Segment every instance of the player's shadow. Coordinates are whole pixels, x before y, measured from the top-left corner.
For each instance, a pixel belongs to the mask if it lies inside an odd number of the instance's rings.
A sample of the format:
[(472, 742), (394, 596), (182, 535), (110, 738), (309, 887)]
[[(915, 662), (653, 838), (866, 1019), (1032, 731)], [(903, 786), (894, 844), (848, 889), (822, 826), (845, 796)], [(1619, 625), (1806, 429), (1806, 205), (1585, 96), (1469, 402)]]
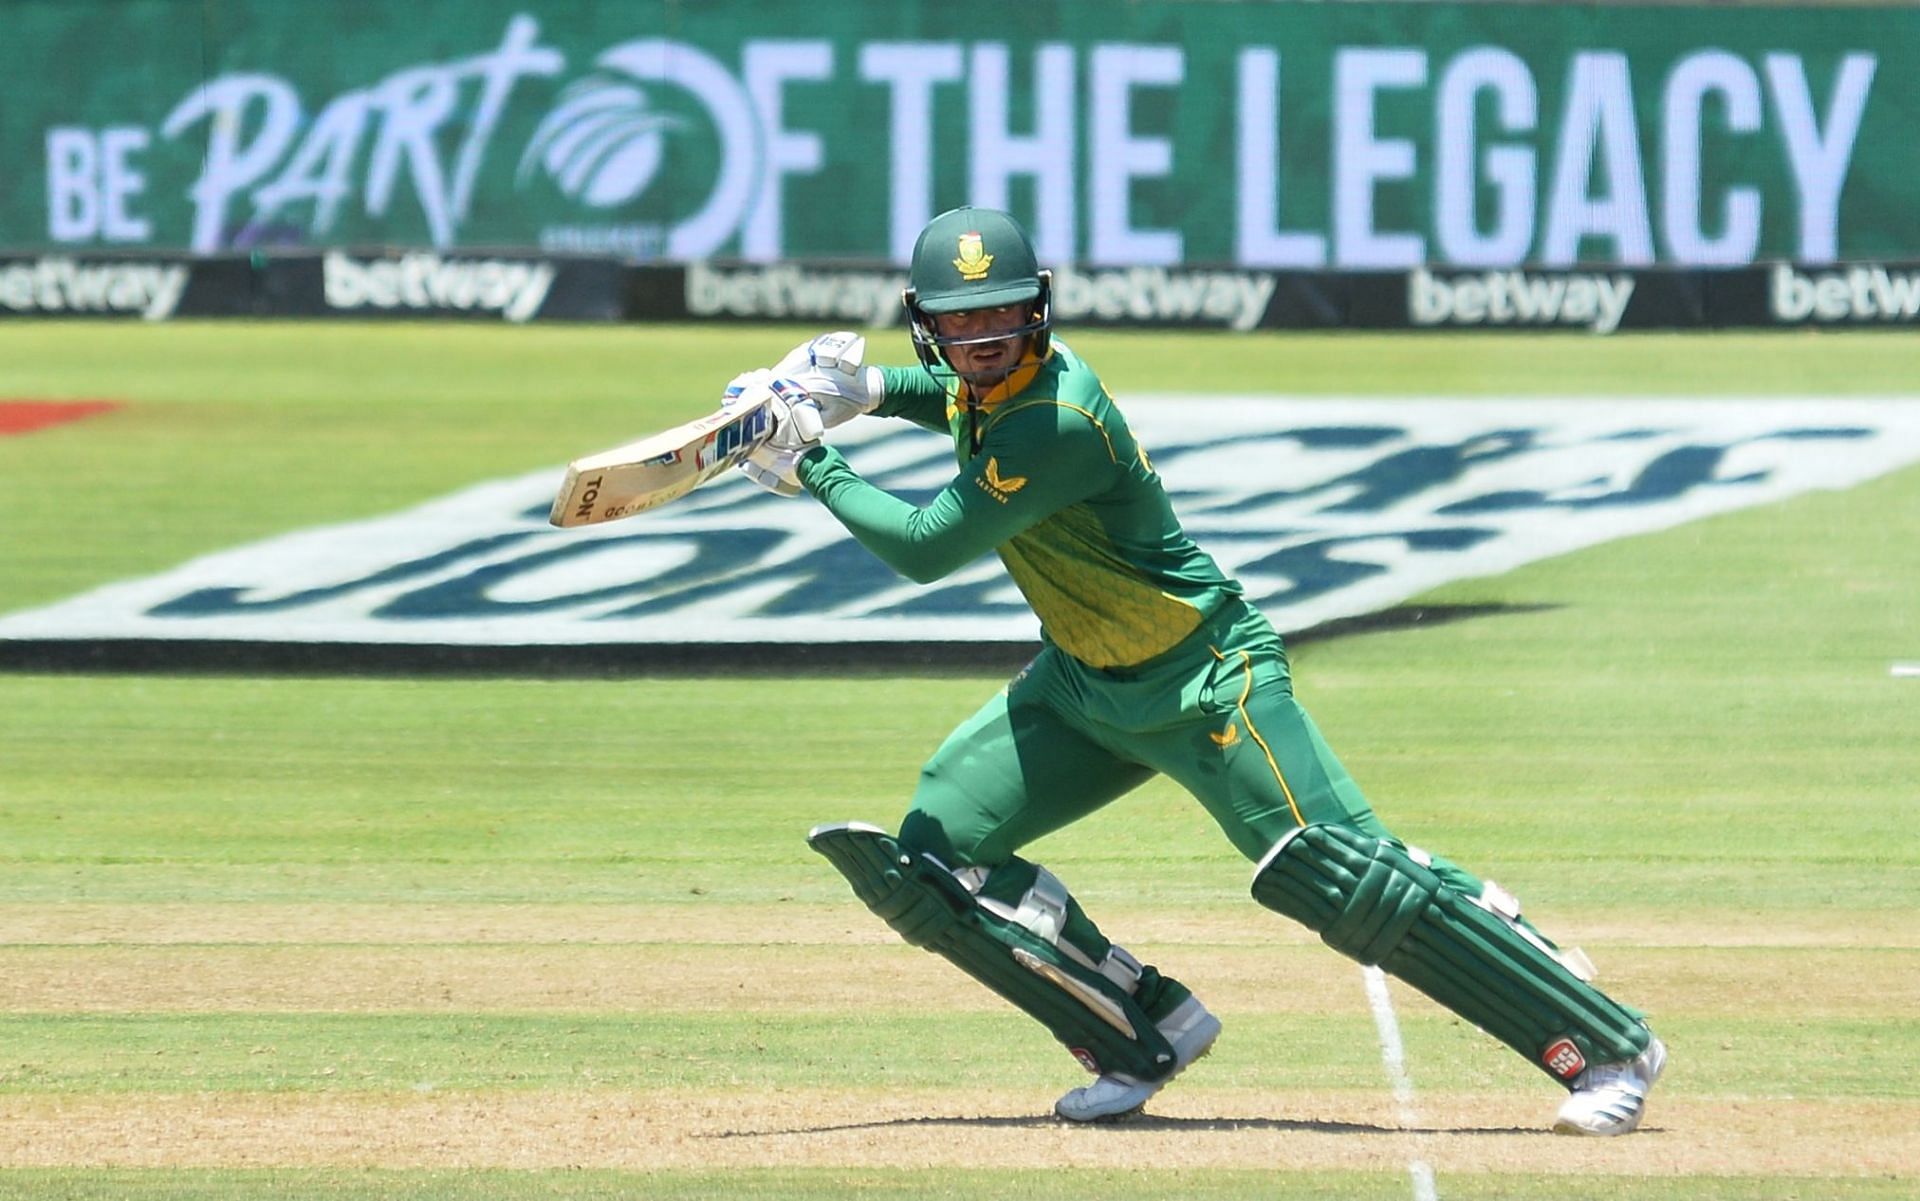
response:
[(1094, 1128), (1118, 1131), (1264, 1131), (1353, 1135), (1405, 1135), (1534, 1136), (1551, 1134), (1544, 1129), (1523, 1127), (1405, 1127), (1340, 1121), (1254, 1117), (1246, 1118), (1223, 1117), (1205, 1118), (1141, 1115), (1117, 1120), (1078, 1124), (1045, 1115), (1003, 1116), (945, 1116), (929, 1115), (864, 1122), (794, 1126), (774, 1129), (722, 1131), (696, 1137), (729, 1139), (850, 1132), (921, 1127), (953, 1127), (965, 1129), (1040, 1129), (1061, 1127)]

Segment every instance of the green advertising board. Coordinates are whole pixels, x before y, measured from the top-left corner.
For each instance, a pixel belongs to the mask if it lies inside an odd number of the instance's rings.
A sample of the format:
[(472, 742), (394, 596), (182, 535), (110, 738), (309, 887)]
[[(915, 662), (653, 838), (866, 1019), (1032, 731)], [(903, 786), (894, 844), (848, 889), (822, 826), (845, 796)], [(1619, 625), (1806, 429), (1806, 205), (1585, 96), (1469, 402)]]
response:
[(1030, 226), (1047, 261), (1102, 265), (1208, 264), (1345, 270), (1594, 263), (1700, 265), (1920, 257), (1920, 10), (1400, 3), (1301, 4), (1062, 0), (543, 3), (525, 0), (0, 0), (8, 63), (0, 106), (0, 249), (228, 249), (372, 245), (610, 253), (639, 260), (904, 260), (915, 231), (935, 211), (965, 202), (1010, 207)]

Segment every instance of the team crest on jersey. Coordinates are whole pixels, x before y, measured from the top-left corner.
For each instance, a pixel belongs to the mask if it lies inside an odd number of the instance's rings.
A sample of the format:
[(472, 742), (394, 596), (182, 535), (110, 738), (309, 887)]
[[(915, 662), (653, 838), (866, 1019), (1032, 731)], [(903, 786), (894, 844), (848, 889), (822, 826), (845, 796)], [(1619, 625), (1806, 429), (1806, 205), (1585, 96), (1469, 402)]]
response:
[(996, 457), (990, 457), (985, 467), (983, 477), (976, 479), (979, 486), (998, 502), (1005, 504), (1009, 495), (1022, 489), (1028, 482), (1027, 477), (1019, 476), (1001, 477)]
[(969, 232), (959, 236), (957, 248), (958, 256), (952, 261), (964, 281), (972, 282), (985, 278), (991, 267), (994, 256), (985, 251), (982, 236), (979, 232)]

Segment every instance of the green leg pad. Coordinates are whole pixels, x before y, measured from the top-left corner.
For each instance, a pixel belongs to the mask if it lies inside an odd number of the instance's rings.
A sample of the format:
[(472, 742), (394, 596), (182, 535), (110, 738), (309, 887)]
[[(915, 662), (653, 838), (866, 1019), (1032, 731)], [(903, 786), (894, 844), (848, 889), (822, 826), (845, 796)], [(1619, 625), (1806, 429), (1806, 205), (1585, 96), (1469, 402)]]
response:
[(1632, 1059), (1646, 1047), (1649, 1036), (1637, 1012), (1615, 1002), (1573, 974), (1548, 948), (1529, 939), (1511, 922), (1459, 893), (1400, 845), (1338, 824), (1311, 824), (1287, 836), (1261, 861), (1252, 885), (1254, 900), (1313, 929), (1329, 946), (1365, 965), (1381, 967), (1503, 1042), (1565, 1084), (1589, 1064)]
[(1145, 1081), (1163, 1080), (1174, 1068), (1174, 1052), (1134, 997), (1102, 974), (1068, 958), (1052, 943), (985, 910), (953, 874), (929, 856), (902, 848), (895, 839), (875, 827), (857, 823), (817, 827), (807, 841), (849, 880), (857, 897), (909, 943), (940, 955), (997, 994), (1038, 1020), (1091, 1071), (1121, 1073)]

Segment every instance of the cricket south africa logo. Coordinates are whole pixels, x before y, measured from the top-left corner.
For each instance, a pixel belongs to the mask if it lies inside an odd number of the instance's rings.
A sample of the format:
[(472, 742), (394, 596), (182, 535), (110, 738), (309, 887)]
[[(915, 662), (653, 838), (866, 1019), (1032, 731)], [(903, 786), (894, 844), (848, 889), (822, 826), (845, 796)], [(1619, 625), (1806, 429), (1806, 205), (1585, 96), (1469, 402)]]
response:
[[(764, 137), (753, 99), (726, 65), (697, 47), (668, 39), (645, 38), (614, 45), (597, 55), (596, 72), (566, 87), (527, 143), (515, 175), (519, 187), (541, 174), (566, 197), (601, 212), (616, 223), (544, 228), (540, 238), (545, 249), (614, 250), (696, 260), (712, 253), (739, 229), (757, 196)], [(659, 183), (688, 178), (711, 179), (703, 195), (679, 202), (649, 196)], [(649, 213), (669, 203), (672, 214), (636, 223), (629, 216), (644, 198)]]
[(1208, 736), (1213, 743), (1222, 750), (1227, 749), (1237, 744), (1240, 739), (1240, 730), (1236, 723), (1229, 722), (1223, 731), (1217, 732), (1209, 732)]
[(964, 281), (972, 282), (985, 278), (990, 270), (994, 256), (985, 252), (981, 232), (969, 232), (961, 235), (958, 241), (958, 256), (952, 261)]
[[(1496, 577), (1526, 564), (1744, 509), (1762, 524), (1808, 491), (1843, 489), (1920, 462), (1920, 401), (1893, 399), (1494, 400), (1237, 397), (1122, 397), (1129, 425), (1152, 456), (1182, 526), (1284, 633), (1380, 612), (1455, 580)], [(526, 470), (380, 517), (291, 532), (0, 618), (0, 639), (132, 639), (473, 646), (741, 643), (947, 642), (962, 623), (970, 641), (1031, 645), (1041, 631), (998, 557), (989, 554), (925, 585), (898, 576), (817, 506), (767, 495), (736, 472), (643, 515), (578, 529), (555, 529), (547, 521), (564, 466), (529, 464)], [(990, 456), (957, 476), (953, 442), (901, 421), (869, 419), (836, 428), (834, 443), (868, 482), (921, 506), (952, 486), (979, 487), (1002, 502), (1030, 482)], [(1213, 738), (1251, 745), (1255, 733), (1224, 712)], [(1577, 1072), (1576, 1061), (1559, 1052), (1545, 1063)]]
[(664, 156), (667, 135), (683, 130), (686, 121), (650, 108), (648, 94), (636, 84), (601, 75), (571, 84), (533, 134), (520, 163), (517, 177), (523, 184), (537, 167), (543, 169), (564, 195), (598, 209), (624, 205), (637, 199), (655, 179)]

